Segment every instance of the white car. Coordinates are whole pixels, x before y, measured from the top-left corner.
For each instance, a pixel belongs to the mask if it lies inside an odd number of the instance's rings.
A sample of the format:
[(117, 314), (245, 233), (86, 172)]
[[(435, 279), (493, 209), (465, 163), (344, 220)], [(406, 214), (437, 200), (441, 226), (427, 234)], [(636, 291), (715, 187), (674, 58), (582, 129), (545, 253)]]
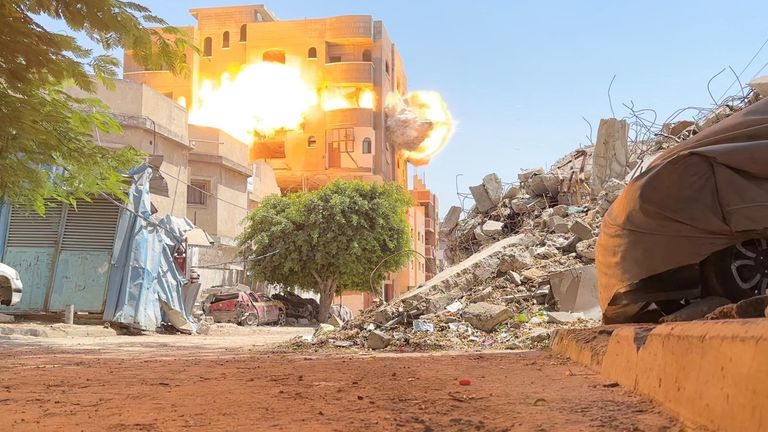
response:
[(0, 263), (0, 304), (7, 306), (12, 306), (16, 304), (21, 300), (23, 288), (19, 273), (10, 266)]

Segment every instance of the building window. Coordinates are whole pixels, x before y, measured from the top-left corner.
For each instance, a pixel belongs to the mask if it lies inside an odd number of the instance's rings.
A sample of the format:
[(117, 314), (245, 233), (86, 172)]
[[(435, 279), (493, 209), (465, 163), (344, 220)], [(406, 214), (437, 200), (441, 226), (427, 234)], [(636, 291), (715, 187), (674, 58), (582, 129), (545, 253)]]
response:
[(270, 50), (263, 53), (263, 61), (268, 62), (272, 62), (285, 64), (285, 52), (280, 50)]
[(363, 52), (362, 57), (362, 61), (366, 62), (370, 62), (372, 61), (372, 57), (371, 52), (369, 49), (365, 49)]
[(372, 143), (370, 137), (365, 137), (362, 143), (362, 153), (365, 154), (370, 154), (372, 150)]
[(390, 74), (390, 64), (388, 60), (385, 63), (385, 70), (388, 75)]
[(246, 24), (242, 24), (240, 28), (239, 39), (240, 42), (246, 42), (247, 40), (247, 26)]
[(206, 57), (211, 57), (212, 55), (212, 38), (207, 36), (204, 40), (203, 56)]
[(317, 146), (317, 141), (315, 136), (309, 136), (307, 142), (307, 147), (310, 148), (316, 148)]
[(230, 47), (230, 33), (229, 31), (225, 31), (223, 34), (222, 39), (222, 48), (224, 48), (226, 49)]
[(207, 206), (207, 201), (208, 195), (210, 192), (210, 181), (192, 180), (190, 184), (187, 187), (187, 204), (191, 205), (200, 206)]
[(312, 47), (308, 49), (308, 53), (307, 55), (308, 59), (316, 59), (317, 57), (317, 49), (314, 47)]
[(338, 128), (338, 129), (327, 130), (327, 141), (332, 148), (339, 148), (339, 151), (349, 153), (354, 152), (354, 128)]
[(336, 63), (341, 62), (341, 56), (330, 56), (329, 59), (328, 63)]
[(257, 22), (261, 22), (263, 21), (263, 17), (261, 13), (260, 12), (256, 12), (255, 14), (255, 18)]

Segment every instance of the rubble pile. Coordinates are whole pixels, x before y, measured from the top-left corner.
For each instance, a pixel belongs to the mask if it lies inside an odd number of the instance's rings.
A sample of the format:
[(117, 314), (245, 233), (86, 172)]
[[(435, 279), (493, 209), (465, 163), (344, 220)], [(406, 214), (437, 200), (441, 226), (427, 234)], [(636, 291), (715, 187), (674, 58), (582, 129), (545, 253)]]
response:
[(440, 227), (440, 237), (445, 241), (444, 256), (450, 266), (421, 287), (410, 291), (391, 304), (377, 304), (340, 326), (322, 325), (314, 337), (293, 341), (304, 349), (309, 344), (317, 349), (331, 347), (402, 350), (463, 349), (531, 349), (547, 346), (553, 329), (564, 327), (585, 327), (599, 324), (601, 315), (597, 302), (596, 278), (594, 272), (595, 246), (603, 215), (620, 194), (628, 181), (641, 173), (661, 152), (682, 142), (754, 102), (756, 97), (745, 97), (736, 103), (719, 106), (694, 121), (669, 122), (656, 127), (655, 121), (649, 125), (634, 109), (627, 119), (601, 119), (595, 144), (575, 150), (557, 161), (551, 169), (535, 168), (521, 171), (513, 183), (505, 184), (497, 174), (487, 174), (480, 184), (468, 188), (475, 205), (468, 211), (460, 207), (450, 207)]

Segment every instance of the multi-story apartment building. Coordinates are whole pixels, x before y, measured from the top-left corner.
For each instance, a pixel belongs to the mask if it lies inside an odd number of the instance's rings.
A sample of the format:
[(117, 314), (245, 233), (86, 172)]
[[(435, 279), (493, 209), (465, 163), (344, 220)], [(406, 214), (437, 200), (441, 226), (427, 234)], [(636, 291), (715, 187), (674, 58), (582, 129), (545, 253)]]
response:
[[(258, 169), (274, 172), (278, 185), (283, 192), (315, 189), (336, 178), (359, 179), (366, 181), (395, 181), (407, 188), (407, 161), (387, 139), (384, 108), (388, 94), (404, 95), (407, 90), (407, 81), (402, 61), (382, 22), (365, 15), (281, 21), (262, 5), (191, 9), (190, 12), (197, 22), (196, 26), (183, 28), (200, 49), (200, 53), (189, 50), (187, 55), (190, 74), (178, 77), (165, 70), (146, 70), (132, 60), (130, 51), (125, 53), (124, 78), (145, 83), (194, 112), (201, 102), (204, 88), (215, 88), (236, 76), (247, 66), (267, 62), (278, 63), (297, 71), (305, 85), (317, 93), (317, 102), (305, 109), (301, 126), (257, 138), (250, 145), (249, 154), (218, 155), (212, 141), (223, 141), (223, 137), (204, 137), (206, 128), (190, 128), (190, 141), (197, 144), (190, 157), (191, 200), (187, 213), (193, 221), (209, 221), (212, 226), (230, 228), (231, 223), (224, 221), (202, 208), (204, 199), (197, 189), (214, 188), (214, 184), (201, 173), (217, 158), (219, 169), (238, 175), (245, 172), (242, 168), (257, 164)], [(405, 269), (382, 283), (388, 300), (399, 296), (402, 292), (422, 284), (436, 273), (434, 261), (436, 206), (436, 199), (416, 177), (412, 194), (417, 205), (409, 210), (408, 216), (412, 231), (412, 246), (419, 254)], [(356, 310), (370, 304), (371, 296), (346, 292), (342, 300)], [(228, 157), (233, 163), (222, 165)]]

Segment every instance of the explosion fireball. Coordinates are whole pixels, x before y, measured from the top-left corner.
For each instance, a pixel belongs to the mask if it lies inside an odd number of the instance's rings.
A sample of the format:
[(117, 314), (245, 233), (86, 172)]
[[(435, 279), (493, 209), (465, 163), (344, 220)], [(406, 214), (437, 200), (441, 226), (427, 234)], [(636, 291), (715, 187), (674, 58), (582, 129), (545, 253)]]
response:
[(446, 145), (453, 133), (454, 123), (445, 103), (439, 93), (432, 91), (414, 91), (401, 98), (398, 94), (390, 93), (387, 98), (385, 109), (387, 116), (387, 131), (390, 141), (403, 152), (407, 160), (414, 165), (426, 165)]

